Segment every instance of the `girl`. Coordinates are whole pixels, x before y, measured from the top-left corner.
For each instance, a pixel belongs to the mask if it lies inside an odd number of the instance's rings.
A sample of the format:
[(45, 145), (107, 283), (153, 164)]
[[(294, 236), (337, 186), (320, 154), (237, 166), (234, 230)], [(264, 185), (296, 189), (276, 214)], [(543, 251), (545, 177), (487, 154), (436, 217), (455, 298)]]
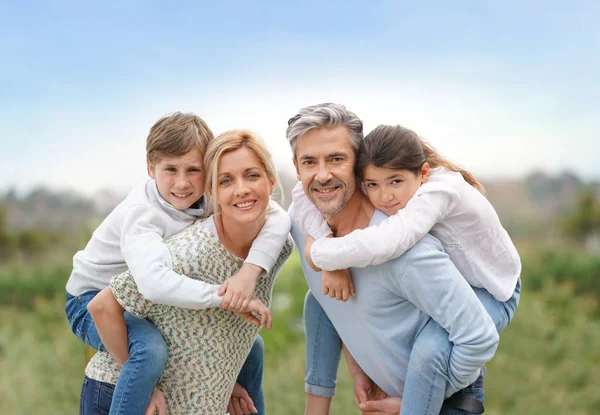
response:
[[(314, 244), (307, 243), (307, 256), (314, 266), (323, 270), (323, 290), (333, 298), (346, 300), (354, 289), (348, 274), (326, 272), (342, 269), (380, 264), (401, 255), (429, 232), (440, 240), (453, 263), (471, 285), (488, 291), (495, 299), (480, 297), (500, 333), (507, 326), (514, 315), (520, 294), (520, 259), (511, 239), (501, 225), (495, 210), (484, 196), (481, 184), (470, 174), (444, 159), (431, 147), (410, 130), (399, 126), (379, 126), (365, 137), (358, 155), (357, 171), (371, 204), (391, 216), (378, 226), (355, 231), (342, 238), (326, 238), (331, 232), (320, 212), (306, 197), (300, 185), (293, 190), (296, 223), (303, 231), (315, 239)], [(446, 382), (439, 382), (439, 361), (443, 364), (448, 348), (452, 346), (445, 331), (432, 320), (420, 333), (410, 358), (403, 398), (402, 414), (438, 414), (444, 397), (457, 391), (446, 389)]]

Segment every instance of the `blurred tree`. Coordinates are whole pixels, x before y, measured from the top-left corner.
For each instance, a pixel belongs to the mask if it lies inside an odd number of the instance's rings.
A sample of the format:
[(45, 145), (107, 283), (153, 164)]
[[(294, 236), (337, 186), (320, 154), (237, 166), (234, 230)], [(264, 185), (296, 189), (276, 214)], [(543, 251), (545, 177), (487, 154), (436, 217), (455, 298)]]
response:
[(16, 239), (14, 235), (8, 231), (7, 227), (6, 212), (4, 208), (0, 205), (0, 261), (7, 261), (13, 257), (16, 251), (17, 246)]
[(48, 235), (41, 231), (34, 229), (28, 229), (18, 234), (18, 239), (19, 247), (22, 253), (26, 257), (31, 257), (42, 252), (48, 248)]
[(567, 235), (572, 237), (581, 242), (585, 242), (588, 238), (600, 234), (600, 204), (592, 188), (586, 188), (580, 192), (576, 208), (570, 213), (564, 216), (561, 223), (563, 232)]

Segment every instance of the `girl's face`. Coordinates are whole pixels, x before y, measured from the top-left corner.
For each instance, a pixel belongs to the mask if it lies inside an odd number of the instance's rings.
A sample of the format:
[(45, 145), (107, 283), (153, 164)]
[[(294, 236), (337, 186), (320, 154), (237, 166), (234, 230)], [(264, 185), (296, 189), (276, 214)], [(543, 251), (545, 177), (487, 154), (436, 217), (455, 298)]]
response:
[(374, 206), (388, 215), (392, 215), (405, 207), (408, 202), (414, 195), (421, 184), (427, 181), (429, 177), (429, 164), (425, 162), (420, 172), (416, 174), (408, 170), (391, 169), (386, 167), (377, 167), (369, 164), (364, 170), (363, 175), (363, 183), (369, 199)]
[(264, 219), (266, 211), (275, 182), (268, 177), (264, 167), (253, 151), (244, 146), (236, 150), (223, 154), (218, 161), (217, 172), (217, 189), (213, 193), (223, 216), (241, 224), (251, 224)]

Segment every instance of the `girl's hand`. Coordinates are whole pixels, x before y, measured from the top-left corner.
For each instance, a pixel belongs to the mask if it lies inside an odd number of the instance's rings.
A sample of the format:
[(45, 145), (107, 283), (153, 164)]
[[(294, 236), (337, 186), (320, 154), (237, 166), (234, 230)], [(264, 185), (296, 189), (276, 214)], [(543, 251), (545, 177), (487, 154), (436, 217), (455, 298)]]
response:
[(321, 270), (320, 268), (316, 267), (312, 261), (311, 253), (311, 248), (315, 240), (310, 236), (307, 235), (306, 237), (304, 250), (304, 254), (308, 265), (316, 272), (320, 272)]
[(348, 269), (342, 269), (344, 270), (328, 271), (322, 271), (322, 293), (338, 300), (346, 302), (350, 296), (354, 298), (356, 297), (354, 285), (353, 284), (351, 275)]

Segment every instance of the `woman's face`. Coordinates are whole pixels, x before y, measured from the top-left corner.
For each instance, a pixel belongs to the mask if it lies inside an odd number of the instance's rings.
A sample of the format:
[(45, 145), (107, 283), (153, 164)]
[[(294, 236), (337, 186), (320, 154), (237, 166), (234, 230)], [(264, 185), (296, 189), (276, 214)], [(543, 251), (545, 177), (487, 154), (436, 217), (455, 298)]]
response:
[(260, 220), (264, 220), (265, 214), (275, 182), (268, 177), (264, 167), (254, 152), (243, 145), (238, 149), (224, 154), (219, 158), (217, 169), (217, 188), (213, 193), (216, 201), (220, 207), (223, 218), (228, 218), (242, 224), (250, 224)]
[(427, 181), (429, 174), (429, 164), (425, 163), (420, 173), (416, 174), (408, 170), (401, 170), (369, 165), (364, 169), (363, 176), (363, 183), (369, 199), (374, 206), (388, 215), (393, 215), (405, 207), (408, 202), (414, 195), (421, 184)]

